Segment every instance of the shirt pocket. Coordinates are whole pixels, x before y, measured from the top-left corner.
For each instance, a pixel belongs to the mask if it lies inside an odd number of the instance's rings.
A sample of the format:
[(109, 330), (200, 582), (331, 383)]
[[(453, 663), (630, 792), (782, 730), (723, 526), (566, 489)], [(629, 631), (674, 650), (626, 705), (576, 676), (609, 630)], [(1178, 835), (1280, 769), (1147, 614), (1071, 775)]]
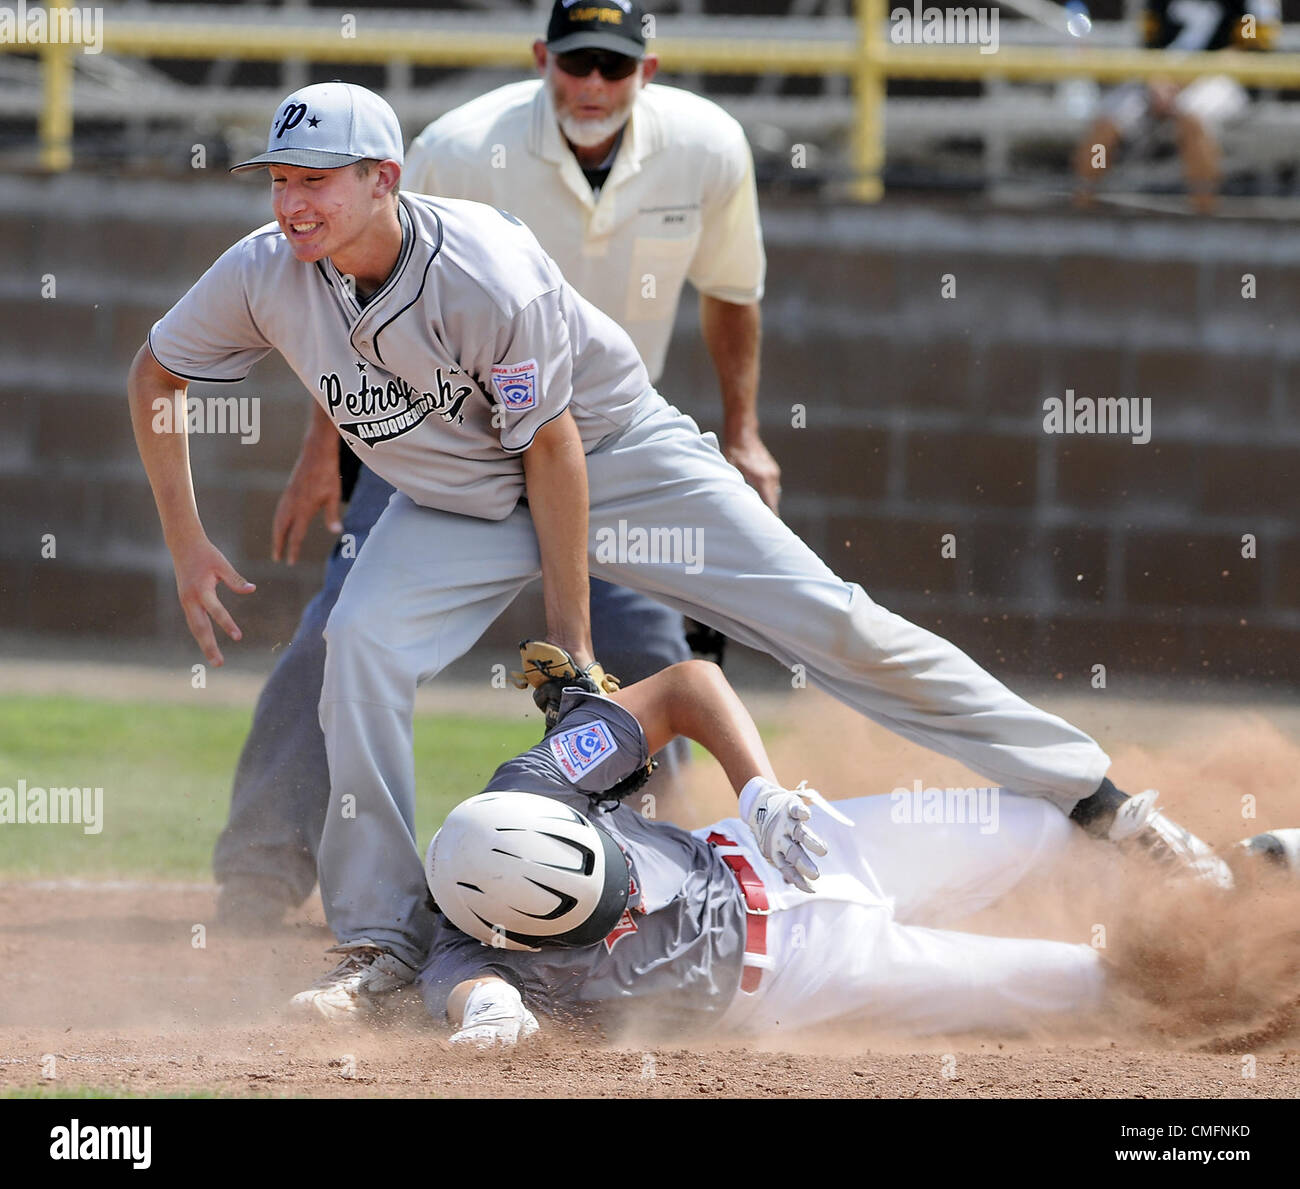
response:
[(626, 294), (626, 322), (660, 321), (671, 318), (699, 241), (698, 217), (690, 217), (677, 232), (665, 229), (652, 235), (638, 235), (634, 240)]

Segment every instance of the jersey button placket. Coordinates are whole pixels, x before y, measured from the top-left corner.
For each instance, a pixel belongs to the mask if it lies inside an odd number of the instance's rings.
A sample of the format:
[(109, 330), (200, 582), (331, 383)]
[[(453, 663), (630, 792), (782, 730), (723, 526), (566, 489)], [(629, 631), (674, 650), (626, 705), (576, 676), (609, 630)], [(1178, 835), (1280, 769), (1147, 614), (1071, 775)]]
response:
[(379, 362), (374, 353), (374, 337), (372, 327), (374, 311), (367, 309), (352, 330), (351, 337), (352, 344), (357, 353), (375, 365), (380, 366)]

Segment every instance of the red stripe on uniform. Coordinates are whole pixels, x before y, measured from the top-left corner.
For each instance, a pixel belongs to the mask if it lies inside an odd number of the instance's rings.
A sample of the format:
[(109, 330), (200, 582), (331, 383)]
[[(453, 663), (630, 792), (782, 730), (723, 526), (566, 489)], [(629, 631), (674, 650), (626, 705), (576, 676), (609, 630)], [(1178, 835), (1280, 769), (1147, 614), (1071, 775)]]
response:
[[(738, 881), (746, 907), (746, 926), (745, 953), (763, 956), (767, 955), (766, 934), (767, 915), (758, 915), (767, 912), (769, 903), (764, 885), (751, 864), (742, 852), (720, 856)], [(761, 983), (763, 971), (759, 966), (745, 965), (742, 975), (741, 989), (749, 994), (755, 992)], [(737, 844), (726, 836), (714, 831), (707, 836), (707, 842), (717, 847), (737, 848)]]

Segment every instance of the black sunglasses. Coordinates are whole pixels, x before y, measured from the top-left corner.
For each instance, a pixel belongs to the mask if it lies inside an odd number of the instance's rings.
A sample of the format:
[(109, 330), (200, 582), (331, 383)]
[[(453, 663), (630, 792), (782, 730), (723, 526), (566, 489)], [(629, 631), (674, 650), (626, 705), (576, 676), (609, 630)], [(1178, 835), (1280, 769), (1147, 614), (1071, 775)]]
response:
[(565, 73), (576, 78), (585, 78), (595, 69), (607, 81), (618, 81), (628, 77), (637, 69), (638, 59), (630, 56), (599, 49), (581, 49), (555, 55), (556, 66)]

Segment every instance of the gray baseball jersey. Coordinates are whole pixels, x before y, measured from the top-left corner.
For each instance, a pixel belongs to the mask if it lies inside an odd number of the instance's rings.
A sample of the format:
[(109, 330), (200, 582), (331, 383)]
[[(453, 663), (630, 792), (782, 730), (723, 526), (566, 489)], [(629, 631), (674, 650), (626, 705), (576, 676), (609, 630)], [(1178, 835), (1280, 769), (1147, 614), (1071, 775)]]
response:
[(632, 804), (595, 808), (592, 798), (648, 762), (647, 741), (634, 716), (609, 699), (572, 690), (563, 695), (561, 724), (534, 748), (500, 766), (485, 790), (515, 790), (551, 796), (582, 812), (615, 839), (629, 859), (632, 875), (628, 911), (603, 943), (583, 948), (546, 947), (534, 953), (493, 948), (463, 934), (439, 916), (432, 951), (417, 980), (434, 1018), (443, 1019), (448, 995), (464, 980), (494, 973), (517, 986), (529, 1007), (553, 1016), (591, 1020), (609, 1026), (634, 1017), (638, 1025), (678, 1031), (714, 1024), (735, 996), (741, 978), (746, 912), (737, 881), (710, 844), (678, 827), (645, 819)]
[(228, 250), (153, 328), (148, 344), (161, 366), (187, 380), (238, 382), (272, 349), (279, 351), (370, 469), (424, 506), (491, 520), (508, 517), (524, 491), (521, 455), (542, 426), (570, 408), (587, 451), (662, 403), (625, 331), (571, 288), (528, 230), (514, 217), (479, 203), (402, 194), (399, 203), (404, 243), (393, 275), (363, 306), (330, 260), (298, 262), (274, 222), (251, 233)]

